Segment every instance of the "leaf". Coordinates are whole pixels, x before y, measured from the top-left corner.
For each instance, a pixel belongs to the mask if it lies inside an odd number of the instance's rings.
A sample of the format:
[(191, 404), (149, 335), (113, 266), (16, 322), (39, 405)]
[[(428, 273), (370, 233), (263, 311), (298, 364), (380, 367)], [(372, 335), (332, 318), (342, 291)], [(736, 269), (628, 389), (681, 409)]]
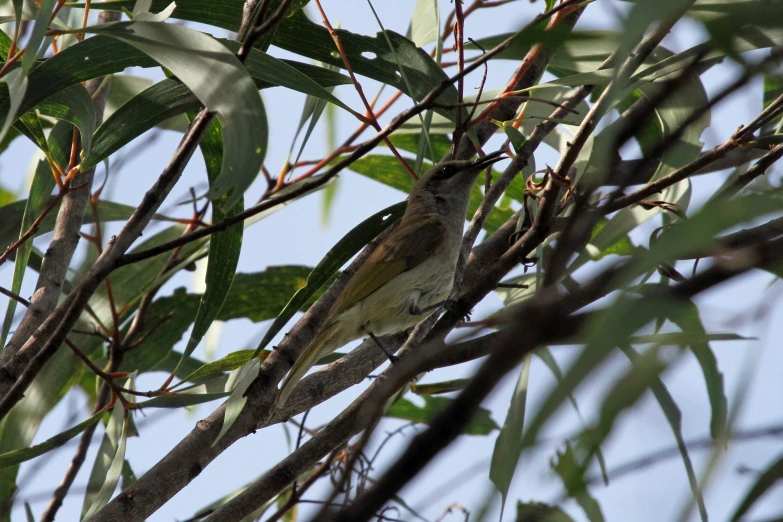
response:
[(34, 63), (37, 54), (45, 35), (54, 5), (54, 0), (41, 0), (36, 16), (35, 23), (25, 46), (25, 53), (22, 57), (21, 67), (11, 70), (0, 80), (8, 85), (10, 104), (5, 116), (3, 125), (0, 129), (0, 141), (4, 138), (7, 132), (16, 119), (28, 86), (28, 75)]
[[(707, 513), (703, 497), (682, 433), (682, 417), (681, 412), (670, 393), (661, 379), (657, 379), (651, 383), (650, 387), (652, 392), (659, 404), (671, 428), (683, 461), (691, 490), (698, 503), (702, 521), (706, 522), (707, 518)], [(638, 361), (640, 356), (636, 351), (627, 346), (620, 346), (621, 351), (633, 362)]]
[[(713, 352), (706, 340), (696, 340), (690, 343), (690, 348), (697, 360), (702, 371), (711, 407), (711, 413), (710, 432), (713, 439), (717, 441), (722, 439), (727, 428), (728, 410), (728, 403), (725, 392), (723, 375), (718, 368), (717, 361)], [(700, 318), (699, 308), (692, 302), (683, 303), (683, 308), (678, 310), (677, 314), (667, 315), (667, 318), (675, 324), (685, 333), (704, 338), (707, 334)]]
[(254, 352), (256, 356), (260, 353), (286, 324), (295, 313), (304, 307), (306, 302), (314, 296), (337, 272), (343, 265), (372, 240), (394, 223), (403, 215), (407, 202), (402, 202), (391, 206), (371, 216), (355, 227), (335, 244), (313, 270), (308, 274), (305, 282), (290, 299), (279, 313)]
[[(417, 47), (415, 43), (392, 31), (386, 31), (373, 37), (364, 36), (341, 29), (336, 30), (352, 69), (356, 73), (389, 85), (402, 91), (416, 101), (420, 101), (434, 88), (449, 77), (445, 73), (427, 53)], [(342, 68), (344, 64), (336, 50), (330, 34), (324, 27), (309, 20), (301, 11), (281, 22), (275, 34), (273, 45), (294, 53)], [(453, 104), (457, 102), (457, 92), (455, 86), (450, 86), (436, 101), (440, 104)], [(398, 60), (402, 63), (403, 74), (408, 78), (413, 91), (409, 90), (398, 71)], [(453, 110), (440, 109), (436, 111), (452, 121), (456, 118)], [(389, 48), (386, 37), (392, 42), (393, 50)], [(303, 34), (307, 35), (306, 39), (301, 38)]]
[(244, 407), (247, 400), (245, 393), (250, 385), (258, 375), (260, 370), (260, 361), (254, 358), (245, 365), (231, 372), (226, 387), (225, 391), (230, 392), (229, 398), (226, 404), (222, 427), (220, 432), (211, 446), (215, 446), (230, 428), (236, 420)]
[[(563, 381), (563, 375), (557, 362), (551, 352), (546, 346), (541, 346), (535, 353), (540, 360), (547, 366), (554, 376), (558, 383)], [(608, 474), (606, 468), (605, 460), (600, 445), (594, 449), (604, 482), (608, 486)], [(586, 429), (586, 423), (582, 415), (575, 397), (572, 393), (568, 398), (578, 417), (583, 429)]]
[[(400, 398), (391, 405), (386, 411), (385, 416), (406, 420), (418, 423), (428, 423), (438, 411), (445, 407), (452, 400), (441, 397), (424, 396), (424, 405), (420, 407), (416, 405), (404, 398)], [(491, 419), (489, 410), (483, 408), (479, 408), (471, 423), (467, 428), (464, 434), (471, 435), (487, 435), (498, 428), (497, 424)]]
[(98, 412), (87, 419), (67, 430), (52, 437), (37, 445), (4, 453), (0, 457), (0, 469), (1, 469), (27, 461), (46, 453), (61, 446), (93, 425), (100, 420), (104, 412)]
[[(49, 163), (42, 159), (36, 166), (28, 198), (24, 208), (24, 213), (19, 227), (8, 244), (17, 238), (21, 238), (32, 225), (44, 209), (55, 184)], [(61, 160), (66, 157), (64, 151), (69, 149), (72, 133), (70, 124), (64, 122), (56, 124), (48, 138), (49, 148), (57, 161)], [(11, 289), (16, 295), (20, 292), (26, 268), (32, 247), (32, 241), (27, 241), (17, 249)], [(17, 305), (16, 300), (9, 300), (0, 337), (0, 345), (5, 346)]]
[[(444, 134), (430, 134), (429, 138), (429, 142), (433, 147), (433, 156), (427, 158), (432, 163), (436, 163), (449, 152), (451, 145), (451, 140)], [(415, 154), (418, 152), (419, 144), (419, 138), (410, 134), (398, 134), (396, 133), (391, 135), (389, 139), (396, 148), (405, 150)]]
[[(198, 98), (191, 93), (188, 88), (176, 79), (169, 78), (147, 88), (129, 100), (107, 118), (103, 125), (96, 132), (92, 154), (83, 160), (83, 166), (93, 166), (152, 127), (161, 125), (168, 120), (200, 106)], [(325, 87), (346, 83), (350, 83), (350, 79), (342, 75), (323, 68), (291, 61), (279, 60), (258, 51), (252, 51), (245, 64), (259, 89), (280, 85), (315, 96), (330, 92)], [(234, 47), (227, 41), (220, 41), (230, 48)], [(123, 47), (128, 48), (120, 42), (109, 42)], [(130, 48), (131, 54), (136, 50)]]
[(119, 481), (122, 471), (126, 447), (128, 423), (128, 419), (124, 416), (122, 404), (118, 401), (114, 408), (92, 469), (82, 510), (82, 522), (88, 520), (91, 516), (108, 503)]
[[(241, 249), (244, 225), (240, 221), (225, 230), (212, 235), (210, 239), (207, 270), (205, 279), (206, 289), (200, 301), (190, 338), (183, 352), (183, 360), (191, 354), (204, 336), (222, 307), (229, 292), (236, 270)], [(213, 119), (199, 145), (205, 160), (210, 187), (218, 179), (223, 153), (221, 124)], [(212, 222), (219, 222), (240, 212), (244, 209), (243, 199), (241, 195), (232, 206), (228, 206), (229, 193), (213, 201)], [(268, 137), (266, 132), (259, 132), (264, 138), (263, 149), (266, 150)], [(192, 122), (196, 115), (188, 115)]]
[(205, 403), (224, 398), (229, 396), (231, 392), (209, 393), (190, 393), (183, 391), (175, 395), (156, 397), (139, 403), (139, 408), (181, 408)]
[[(22, 226), (23, 214), (28, 200), (19, 200), (4, 206), (0, 207), (0, 250), (3, 251), (19, 237), (19, 231)], [(117, 202), (101, 199), (98, 203), (98, 209), (101, 222), (120, 221), (127, 220), (137, 208)], [(53, 229), (59, 205), (58, 203), (41, 223), (35, 237), (51, 232)], [(48, 165), (44, 159), (41, 163), (42, 173), (49, 186), (49, 190), (44, 192), (49, 195), (55, 183)], [(160, 214), (155, 214), (152, 219), (157, 220), (175, 222), (177, 219)], [(83, 224), (93, 223), (94, 219), (89, 213), (85, 213)]]
[[(223, 126), (224, 153), (219, 177), (211, 188), (210, 195), (213, 199), (233, 191), (226, 204), (232, 206), (256, 177), (265, 153), (265, 141), (259, 132), (246, 132), (250, 129), (261, 129), (264, 125), (265, 118), (262, 104), (252, 79), (234, 54), (208, 35), (179, 25), (150, 22), (117, 22), (89, 28), (90, 32), (109, 36), (134, 46), (168, 69), (193, 92), (209, 111), (218, 112)], [(221, 78), (219, 82), (204, 82), (205, 77)]]
[(778, 459), (771, 464), (760, 474), (731, 517), (731, 522), (739, 522), (755, 503), (760, 498), (777, 484), (777, 482), (783, 479), (783, 454)]
[[(284, 266), (282, 267), (268, 267), (265, 271), (253, 273), (239, 273), (235, 276), (223, 306), (215, 319), (221, 321), (243, 318), (258, 322), (275, 318), (286, 305), (291, 295), (304, 286), (311, 268), (301, 266)], [(175, 344), (180, 340), (192, 323), (196, 315), (202, 294), (189, 293), (181, 287), (174, 290), (173, 295), (157, 298), (150, 308), (146, 324), (160, 326), (148, 335), (142, 344), (127, 354), (123, 362), (122, 371), (131, 371), (137, 369), (141, 372), (148, 371), (164, 360), (169, 357)], [(302, 309), (310, 305), (321, 293), (317, 292), (302, 303)]]
[[(653, 320), (665, 310), (671, 309), (674, 314), (678, 302), (648, 297), (643, 300), (637, 300), (621, 296), (613, 305), (600, 312), (585, 330), (582, 336), (585, 346), (565, 373), (561, 382), (543, 397), (536, 411), (528, 420), (523, 437), (523, 446), (528, 447), (536, 441), (541, 429), (548, 423), (564, 400), (604, 361), (615, 347), (627, 343), (627, 339), (638, 330)], [(636, 371), (632, 376), (628, 376), (617, 383), (614, 388), (629, 386), (628, 390), (615, 389), (615, 393), (630, 393), (633, 383), (629, 379), (638, 378), (637, 386), (644, 383)], [(618, 413), (623, 405), (604, 403), (608, 415), (613, 412)], [(592, 437), (590, 448), (596, 448), (601, 442), (601, 437)], [(631, 401), (631, 396), (627, 395), (624, 400)], [(624, 396), (617, 396), (618, 401)], [(633, 391), (640, 392), (635, 387)]]
[(411, 23), (410, 38), (418, 47), (422, 47), (427, 44), (437, 41), (440, 35), (440, 25), (439, 21), (440, 17), (439, 6), (437, 0), (418, 0), (411, 18)]
[(37, 105), (37, 109), (41, 114), (70, 122), (79, 128), (81, 144), (84, 154), (88, 155), (91, 149), (93, 135), (95, 131), (96, 121), (95, 105), (89, 93), (81, 84), (76, 84), (56, 93)]
[(569, 516), (559, 507), (555, 507), (539, 502), (530, 502), (524, 503), (518, 500), (515, 522), (574, 522), (574, 520)]
[(456, 379), (454, 380), (434, 383), (420, 384), (412, 384), (410, 388), (412, 392), (418, 395), (434, 395), (454, 392), (463, 389), (470, 379)]
[(529, 381), (531, 356), (527, 355), (524, 359), (510, 403), (506, 419), (495, 442), (491, 463), (489, 478), (501, 495), (501, 520), (510, 487), (523, 448), (521, 443), (526, 407), (526, 403)]
[[(239, 28), (239, 23), (242, 18), (242, 2), (235, 0), (189, 0), (179, 2), (176, 9), (172, 14), (172, 18), (197, 22), (219, 27), (236, 32)], [(136, 0), (109, 0), (92, 5), (91, 10), (99, 9), (112, 11), (133, 10)], [(172, 0), (153, 0), (149, 8), (152, 12), (161, 12)], [(79, 2), (72, 7), (83, 9), (85, 4)]]
[[(31, 444), (44, 418), (82, 376), (84, 365), (68, 350), (58, 350), (49, 362), (36, 377), (23, 398), (0, 424), (0, 453), (22, 450)], [(19, 464), (13, 464), (0, 470), (0, 513), (9, 513), (11, 502), (17, 490), (16, 479), (19, 469)], [(81, 339), (76, 335), (68, 336), (78, 343)]]
[[(630, 256), (634, 254), (635, 248), (628, 235), (624, 235), (613, 244), (600, 250), (592, 243), (588, 243), (585, 248), (588, 254), (595, 260), (599, 260), (608, 255)], [(608, 220), (602, 218), (595, 225), (591, 234), (591, 241), (595, 238), (608, 223)]]
[(569, 444), (566, 444), (565, 451), (558, 451), (552, 463), (552, 468), (561, 479), (569, 497), (574, 498), (591, 522), (603, 522), (604, 518), (599, 504), (588, 492), (586, 483), (580, 466), (577, 462), (574, 453)]

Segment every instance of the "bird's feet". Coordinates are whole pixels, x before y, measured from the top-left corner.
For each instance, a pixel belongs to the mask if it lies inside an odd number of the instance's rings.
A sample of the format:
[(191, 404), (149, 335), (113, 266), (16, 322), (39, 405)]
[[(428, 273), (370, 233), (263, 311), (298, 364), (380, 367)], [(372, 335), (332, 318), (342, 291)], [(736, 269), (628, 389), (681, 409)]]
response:
[(456, 300), (450, 299), (446, 299), (442, 304), (443, 308), (450, 313), (457, 315), (461, 317), (460, 324), (468, 323), (470, 320), (472, 311), (469, 311), (463, 314), (460, 311)]

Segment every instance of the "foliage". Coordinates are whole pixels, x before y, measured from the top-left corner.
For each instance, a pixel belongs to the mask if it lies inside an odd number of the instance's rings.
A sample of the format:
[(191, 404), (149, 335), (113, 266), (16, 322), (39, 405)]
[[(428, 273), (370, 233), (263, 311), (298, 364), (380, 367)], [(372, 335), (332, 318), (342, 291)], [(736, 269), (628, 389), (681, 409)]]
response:
[[(417, 0), (407, 28), (396, 26), (369, 0), (364, 26), (339, 27), (322, 0), (116, 0), (88, 2), (14, 0), (0, 5), (0, 160), (6, 172), (30, 162), (30, 175), (0, 178), (0, 258), (4, 314), (0, 342), (0, 519), (52, 520), (66, 496), (79, 496), (81, 520), (146, 520), (240, 438), (283, 422), (301, 432), (288, 451), (265, 447), (277, 465), (234, 493), (186, 500), (206, 520), (365, 520), (392, 511), (427, 521), (455, 507), (439, 500), (419, 514), (404, 498), (402, 486), (425, 475), (426, 465), (457, 440), (486, 449), (489, 472), (470, 479), (492, 488), (491, 498), (452, 498), (475, 512), (471, 520), (503, 519), (536, 520), (609, 519), (613, 470), (602, 454), (627, 424), (643, 425), (645, 401), (653, 400), (662, 413), (655, 423), (671, 437), (688, 495), (680, 519), (716, 517), (706, 489), (744, 431), (737, 425), (749, 384), (723, 362), (715, 343), (742, 341), (769, 311), (783, 263), (783, 199), (774, 169), (783, 152), (783, 5), (779, 2), (678, 0), (501, 2)], [(320, 328), (349, 276), (405, 212), (406, 202), (376, 206), (369, 217), (344, 207), (341, 191), (369, 181), (403, 199), (421, 175), (446, 158), (466, 160), (500, 148), (511, 162), (488, 170), (471, 188), (465, 244), (451, 301), (402, 348), (400, 364), (389, 365), (361, 396), (347, 388), (366, 379), (384, 360), (374, 344), (328, 355), (280, 409), (274, 399), (278, 383)], [(300, 209), (317, 204), (313, 192), (326, 187), (323, 217), (345, 210), (356, 224), (310, 267), (297, 262), (274, 267), (269, 260), (310, 238), (291, 236), (281, 220), (264, 245), (248, 245), (248, 229), (288, 204)], [(146, 441), (139, 413), (163, 408), (185, 411), (212, 401), (223, 402), (163, 460), (139, 477), (131, 436)], [(99, 427), (102, 438), (83, 492), (70, 472), (45, 510), (23, 502), (38, 465), (79, 437), (72, 470), (77, 472)], [(765, 514), (763, 500), (781, 477), (781, 451), (744, 485), (735, 480), (730, 520)], [(774, 279), (767, 289), (743, 294), (745, 315), (724, 324), (714, 320), (715, 310), (731, 304), (725, 293), (707, 304), (702, 294), (761, 270)], [(544, 457), (560, 492), (555, 506), (519, 494), (523, 462)], [(700, 427), (715, 456), (703, 469), (688, 438), (684, 400), (701, 400), (710, 418)], [(183, 138), (160, 174), (126, 168), (166, 131)], [(297, 416), (341, 392), (358, 399), (316, 429)], [(744, 99), (759, 100), (732, 129), (715, 108)], [(86, 398), (89, 405), (55, 432), (52, 421), (70, 397)], [(183, 171), (197, 149), (205, 162), (197, 186), (187, 188)], [(478, 303), (494, 306), (466, 337), (458, 326)], [(698, 397), (686, 397), (670, 388), (672, 375), (687, 371)], [(619, 17), (600, 31), (586, 23), (608, 3)], [(305, 510), (302, 495), (312, 484), (326, 507), (316, 514)], [(440, 381), (410, 384), (426, 372), (454, 366)], [(576, 414), (567, 436), (550, 437), (561, 419)], [(481, 13), (491, 20), (524, 20), (512, 33), (496, 22), (479, 24)], [(280, 93), (303, 104), (301, 112), (276, 105)], [(238, 341), (233, 326), (250, 323), (257, 334)], [(404, 336), (391, 335), (378, 341), (396, 352)], [(374, 465), (381, 452), (397, 453), (389, 466)], [(203, 359), (199, 347), (212, 343), (219, 357)], [(314, 144), (323, 126), (327, 129), (325, 153)], [(760, 372), (747, 348), (745, 372)], [(497, 74), (505, 63), (517, 71), (500, 81)], [(483, 402), (494, 389), (501, 408)], [(141, 196), (113, 189), (131, 183)], [(242, 255), (252, 256), (253, 271), (242, 268)], [(289, 151), (276, 171), (277, 149)], [(347, 133), (338, 118), (358, 125)], [(232, 335), (214, 336), (226, 324)], [(398, 435), (406, 447), (387, 443)]]

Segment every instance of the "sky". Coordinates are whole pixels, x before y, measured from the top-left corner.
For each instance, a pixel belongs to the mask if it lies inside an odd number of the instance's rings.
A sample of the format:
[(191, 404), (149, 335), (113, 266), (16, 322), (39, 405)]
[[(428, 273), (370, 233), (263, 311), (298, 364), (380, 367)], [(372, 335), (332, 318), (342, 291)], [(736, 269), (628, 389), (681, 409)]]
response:
[[(753, 375), (736, 425), (739, 430), (783, 423), (780, 401), (783, 384), (783, 354), (778, 350), (783, 314), (776, 298), (780, 286), (767, 287), (772, 276), (756, 272), (697, 298), (708, 332), (734, 331), (757, 339), (712, 344), (724, 378), (731, 409), (749, 371)], [(328, 220), (324, 220), (322, 192), (300, 200), (246, 229), (238, 272), (256, 272), (275, 265), (314, 265), (341, 237), (364, 218), (404, 198), (405, 194), (346, 171), (340, 177)], [(458, 504), (476, 513), (491, 490), (487, 475), (496, 432), (486, 437), (463, 436), (428, 467), (425, 473), (403, 490), (402, 498), (429, 520), (437, 519), (449, 505)], [(284, 427), (275, 426), (238, 441), (182, 491), (150, 518), (151, 522), (188, 519), (199, 508), (259, 476), (277, 462), (288, 443)], [(657, 459), (647, 467), (611, 480), (609, 487), (597, 482), (590, 490), (600, 504), (606, 520), (678, 520), (691, 493), (680, 458)], [(579, 414), (564, 406), (543, 434), (543, 443), (523, 455), (510, 493), (505, 520), (512, 520), (516, 500), (558, 502), (562, 487), (548, 465), (556, 450), (563, 450), (562, 440), (580, 430)], [(728, 452), (719, 452), (721, 463), (704, 496), (713, 521), (727, 518), (759, 472), (780, 453), (780, 444), (774, 437), (733, 444)], [(656, 401), (648, 393), (633, 411), (621, 417), (617, 428), (602, 449), (609, 470), (674, 444), (674, 438)], [(142, 437), (128, 439), (127, 456), (138, 476), (153, 465), (219, 404), (215, 401), (190, 411), (149, 411), (138, 421)], [(685, 353), (663, 378), (682, 412), (682, 430), (686, 441), (708, 437), (710, 411), (703, 379), (693, 356)], [(164, 130), (157, 141), (134, 153), (121, 170), (111, 172), (107, 198), (124, 202), (138, 201), (171, 156), (181, 135)], [(304, 98), (275, 87), (262, 92), (271, 129), (266, 164), (274, 174), (285, 161)], [(42, 459), (22, 466), (21, 477), (35, 472), (18, 497), (29, 502), (39, 516), (66, 468), (76, 443)], [(758, 81), (740, 95), (718, 107), (712, 114), (713, 126), (701, 137), (708, 147), (717, 145), (762, 107)], [(518, 30), (542, 5), (517, 1), (499, 11), (478, 12), (468, 20), (466, 35), (474, 38)], [(269, 324), (238, 320), (212, 334), (212, 347), (199, 346), (194, 356), (213, 360), (234, 351), (254, 347)], [(576, 393), (582, 416), (590, 423), (615, 377), (628, 369), (627, 361), (618, 353)], [(378, 29), (367, 2), (323, 2), (331, 21), (350, 31), (373, 35)], [(83, 395), (74, 393), (65, 398), (45, 421), (34, 441), (40, 442), (82, 418), (89, 406)], [(21, 187), (33, 149), (29, 143), (19, 140), (0, 159), (0, 181), (4, 187)], [(187, 199), (189, 187), (204, 187), (204, 163), (196, 155), (162, 211), (168, 214), (187, 214), (189, 210), (173, 203)], [(618, 15), (627, 9), (627, 3), (599, 0), (589, 7), (578, 29), (615, 28)], [(404, 34), (415, 4), (414, 0), (373, 3), (385, 27)], [(358, 386), (313, 409), (306, 422), (312, 428), (333, 419), (358, 393)], [(550, 371), (535, 357), (530, 369), (529, 412), (555, 383)], [(512, 372), (485, 403), (496, 423), (503, 424), (518, 371)], [(694, 22), (686, 22), (664, 41), (674, 51), (698, 43), (704, 36)], [(392, 437), (376, 466), (379, 474), (420, 428), (411, 427)], [(737, 68), (723, 63), (703, 76), (707, 92), (715, 92), (728, 82)], [(692, 205), (698, 206), (724, 177), (726, 173), (696, 178)], [(754, 510), (752, 520), (762, 520), (783, 511), (779, 488)], [(477, 362), (428, 374), (424, 383), (469, 376)], [(317, 128), (302, 158), (316, 158), (327, 152), (323, 125)], [(57, 520), (78, 520), (83, 496), (71, 494), (60, 511)], [(515, 63), (493, 61), (487, 85), (499, 85), (510, 75)], [(338, 143), (356, 127), (351, 115), (337, 110)], [(100, 438), (99, 432), (73, 489), (84, 488)], [(563, 369), (578, 354), (578, 347), (564, 346), (551, 348)], [(162, 296), (178, 287), (198, 285), (193, 276), (185, 272), (164, 285)], [(706, 471), (712, 448), (691, 452), (697, 475)], [(502, 304), (493, 294), (474, 309), (474, 318), (484, 316)], [(137, 380), (139, 389), (156, 389), (166, 376), (152, 373)], [(361, 104), (349, 85), (337, 89), (338, 96), (358, 111)], [(537, 165), (555, 164), (558, 158), (550, 148), (537, 154)], [(561, 505), (576, 520), (587, 519), (573, 500)], [(254, 202), (265, 188), (262, 180), (249, 189), (246, 201)], [(0, 266), (0, 285), (10, 286), (11, 265)], [(401, 421), (386, 420), (378, 433), (389, 432), (405, 424)], [(134, 69), (128, 73), (161, 79), (157, 71)], [(633, 241), (644, 245), (651, 230), (645, 228)], [(13, 511), (13, 520), (25, 520), (21, 502)], [(376, 82), (361, 79), (367, 93), (376, 92)], [(31, 295), (34, 277), (28, 277), (22, 295)], [(319, 485), (306, 496), (313, 499), (325, 490)], [(760, 303), (769, 305), (766, 316), (757, 315)], [(487, 520), (498, 520), (496, 501)], [(272, 48), (272, 55), (289, 58), (288, 53)], [(315, 508), (303, 505), (301, 520)], [(443, 520), (463, 520), (456, 511)], [(453, 4), (442, 0), (441, 7), (447, 13)], [(307, 9), (312, 19), (319, 19), (313, 6)], [(44, 245), (49, 237), (43, 235), (35, 244)], [(401, 519), (412, 519), (410, 513), (400, 512)], [(694, 511), (687, 520), (698, 520)]]

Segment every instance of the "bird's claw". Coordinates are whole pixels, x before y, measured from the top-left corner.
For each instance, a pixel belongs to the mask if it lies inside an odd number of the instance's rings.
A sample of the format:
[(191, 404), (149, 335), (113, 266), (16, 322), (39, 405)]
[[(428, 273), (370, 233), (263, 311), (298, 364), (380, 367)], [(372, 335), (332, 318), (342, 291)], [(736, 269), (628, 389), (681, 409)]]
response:
[(471, 317), (471, 310), (463, 314), (462, 315), (460, 311), (456, 301), (452, 299), (448, 299), (443, 302), (443, 308), (451, 314), (458, 315), (462, 318), (460, 322), (465, 323), (470, 321)]

